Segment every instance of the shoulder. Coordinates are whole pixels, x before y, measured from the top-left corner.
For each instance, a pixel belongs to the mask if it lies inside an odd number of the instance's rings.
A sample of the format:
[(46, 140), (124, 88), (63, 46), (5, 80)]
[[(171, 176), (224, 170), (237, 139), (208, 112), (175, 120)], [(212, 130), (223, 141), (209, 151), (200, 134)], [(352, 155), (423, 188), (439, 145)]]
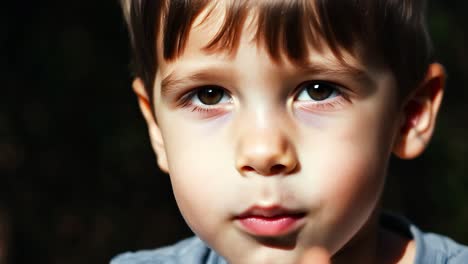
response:
[(173, 245), (168, 246), (152, 250), (144, 250), (133, 252), (129, 252), (118, 255), (111, 260), (110, 264), (156, 264), (161, 263), (168, 264), (191, 263), (195, 264), (200, 263), (214, 264), (223, 263), (219, 261), (220, 258), (197, 237), (193, 237), (181, 241)]
[(456, 242), (450, 238), (438, 234), (430, 233), (424, 233), (419, 230), (413, 230), (414, 233), (418, 233), (419, 237), (416, 238), (416, 244), (418, 253), (419, 261), (420, 262), (416, 261), (416, 263), (426, 263), (425, 260), (432, 259), (433, 263), (456, 264), (464, 264), (468, 263), (468, 247), (460, 244)]
[(414, 239), (416, 250), (414, 264), (468, 264), (468, 247), (460, 244), (448, 237), (433, 233), (421, 231), (420, 229), (404, 217), (390, 213), (384, 212), (380, 220), (382, 225), (388, 229), (400, 234), (406, 237)]

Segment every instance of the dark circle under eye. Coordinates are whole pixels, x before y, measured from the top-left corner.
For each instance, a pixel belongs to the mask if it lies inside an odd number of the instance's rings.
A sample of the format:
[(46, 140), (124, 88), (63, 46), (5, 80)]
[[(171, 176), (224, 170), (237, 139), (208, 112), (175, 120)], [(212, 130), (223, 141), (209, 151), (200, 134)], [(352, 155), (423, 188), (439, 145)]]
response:
[(321, 101), (329, 98), (335, 91), (335, 89), (333, 85), (325, 83), (321, 83), (313, 82), (314, 83), (307, 84), (307, 85), (306, 89), (309, 96), (313, 99), (317, 101)]
[(224, 95), (224, 90), (218, 87), (214, 86), (209, 86), (202, 88), (197, 92), (197, 96), (200, 101), (201, 102), (206, 105), (213, 105), (219, 103), (222, 99)]

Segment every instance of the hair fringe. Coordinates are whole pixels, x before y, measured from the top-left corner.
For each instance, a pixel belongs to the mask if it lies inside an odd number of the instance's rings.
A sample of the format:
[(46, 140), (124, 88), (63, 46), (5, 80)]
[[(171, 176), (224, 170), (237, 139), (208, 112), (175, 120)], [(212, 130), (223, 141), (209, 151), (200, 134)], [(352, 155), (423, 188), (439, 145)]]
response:
[[(342, 59), (342, 51), (355, 55), (356, 50), (364, 50), (365, 55), (379, 60), (393, 71), (401, 90), (409, 89), (422, 79), (429, 63), (432, 59), (432, 48), (425, 22), (425, 0), (349, 0), (343, 1), (321, 0), (237, 0), (223, 1), (224, 7), (218, 1), (210, 0), (120, 0), (125, 18), (129, 29), (133, 52), (135, 74), (143, 79), (146, 87), (152, 88), (157, 68), (156, 51), (156, 38), (163, 44), (163, 59), (172, 60), (183, 53), (194, 21), (205, 9), (210, 8), (202, 23), (210, 16), (214, 8), (224, 8), (225, 14), (223, 23), (216, 35), (206, 45), (205, 50), (212, 52), (222, 51), (232, 53), (238, 48), (240, 37), (248, 19), (253, 18), (252, 23), (256, 23), (255, 41), (259, 45), (264, 46), (273, 60), (278, 61), (283, 54), (294, 63), (304, 63), (308, 58), (308, 52), (311, 46), (320, 51), (328, 47), (338, 59)], [(156, 32), (162, 32), (160, 37)]]

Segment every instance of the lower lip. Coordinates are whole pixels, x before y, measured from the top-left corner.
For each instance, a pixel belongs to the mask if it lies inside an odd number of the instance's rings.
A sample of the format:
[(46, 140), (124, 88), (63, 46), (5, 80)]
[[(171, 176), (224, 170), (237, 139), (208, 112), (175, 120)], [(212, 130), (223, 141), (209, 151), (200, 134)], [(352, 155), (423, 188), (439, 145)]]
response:
[(253, 235), (260, 236), (278, 236), (285, 235), (294, 231), (298, 229), (304, 222), (304, 214), (296, 214), (292, 215), (285, 215), (273, 217), (253, 216), (243, 217), (237, 219), (243, 228), (249, 233)]

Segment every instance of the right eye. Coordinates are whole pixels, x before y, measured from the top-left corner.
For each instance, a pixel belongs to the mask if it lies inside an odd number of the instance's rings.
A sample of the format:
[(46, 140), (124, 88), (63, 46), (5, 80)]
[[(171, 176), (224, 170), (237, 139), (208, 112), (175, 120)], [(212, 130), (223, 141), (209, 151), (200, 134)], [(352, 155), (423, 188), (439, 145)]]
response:
[(229, 102), (231, 99), (230, 97), (224, 89), (218, 86), (207, 86), (200, 88), (192, 95), (191, 100), (193, 104), (202, 106), (205, 105), (209, 106), (218, 104), (223, 103)]
[(232, 96), (227, 90), (220, 86), (214, 85), (206, 85), (193, 88), (193, 89), (182, 97), (179, 105), (181, 108), (197, 114), (196, 117), (199, 117), (203, 119), (209, 119), (224, 115), (229, 112), (230, 106), (232, 106), (233, 100)]
[(209, 108), (214, 107), (217, 105), (229, 103), (232, 101), (231, 95), (228, 94), (224, 88), (214, 85), (207, 85), (196, 89), (189, 95), (185, 101), (185, 105), (188, 106), (188, 105), (200, 108)]

